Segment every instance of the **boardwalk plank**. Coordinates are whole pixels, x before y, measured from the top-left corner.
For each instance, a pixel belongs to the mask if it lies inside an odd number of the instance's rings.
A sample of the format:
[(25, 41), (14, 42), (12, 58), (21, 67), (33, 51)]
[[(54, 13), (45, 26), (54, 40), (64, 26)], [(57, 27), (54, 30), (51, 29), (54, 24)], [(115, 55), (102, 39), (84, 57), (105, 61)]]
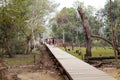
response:
[(72, 78), (74, 80), (117, 80), (115, 79), (104, 72), (100, 70), (99, 70), (96, 68), (90, 65), (75, 57), (60, 49), (56, 47), (51, 46), (46, 44), (46, 45), (49, 49), (51, 52), (59, 62), (61, 65), (65, 70)]

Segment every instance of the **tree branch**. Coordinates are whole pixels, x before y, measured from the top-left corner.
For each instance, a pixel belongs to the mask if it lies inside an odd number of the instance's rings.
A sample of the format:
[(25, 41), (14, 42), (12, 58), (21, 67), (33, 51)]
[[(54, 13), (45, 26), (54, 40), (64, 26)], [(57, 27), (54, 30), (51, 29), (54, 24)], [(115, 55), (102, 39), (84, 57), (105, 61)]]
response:
[(106, 39), (105, 38), (98, 35), (91, 35), (91, 37), (96, 38), (102, 39), (103, 40), (111, 45), (112, 45), (112, 42)]

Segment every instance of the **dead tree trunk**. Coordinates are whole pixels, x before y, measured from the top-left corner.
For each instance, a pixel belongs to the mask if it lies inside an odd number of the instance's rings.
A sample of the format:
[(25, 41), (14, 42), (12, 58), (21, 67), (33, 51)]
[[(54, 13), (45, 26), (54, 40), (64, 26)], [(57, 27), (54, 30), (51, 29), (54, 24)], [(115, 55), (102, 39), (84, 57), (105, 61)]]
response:
[(77, 7), (79, 8), (77, 9), (79, 13), (79, 14), (81, 17), (83, 25), (84, 31), (86, 42), (86, 53), (85, 57), (89, 57), (92, 56), (91, 51), (91, 28), (87, 19), (87, 16), (86, 16), (84, 11), (83, 11), (81, 7)]

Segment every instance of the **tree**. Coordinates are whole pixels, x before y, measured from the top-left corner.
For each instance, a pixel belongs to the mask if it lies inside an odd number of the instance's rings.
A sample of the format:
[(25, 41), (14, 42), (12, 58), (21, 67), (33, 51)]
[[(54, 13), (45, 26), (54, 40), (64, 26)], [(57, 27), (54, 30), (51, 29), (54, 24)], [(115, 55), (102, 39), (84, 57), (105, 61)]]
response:
[[(11, 57), (13, 53), (20, 53), (18, 52), (24, 53), (25, 48), (23, 47), (26, 45), (28, 45), (28, 42), (31, 37), (30, 37), (33, 31), (36, 34), (42, 34), (44, 30), (42, 32), (43, 27), (40, 27), (41, 26), (43, 26), (44, 18), (49, 12), (53, 11), (53, 4), (50, 2), (46, 0), (44, 0), (41, 4), (39, 0), (34, 1), (26, 0), (3, 0), (2, 4), (3, 3), (0, 7), (0, 36), (1, 36), (0, 40), (0, 44), (1, 54), (5, 53), (9, 55)], [(35, 30), (31, 30), (30, 26), (31, 27), (35, 28), (33, 29)], [(39, 27), (41, 28), (39, 29), (38, 29)], [(40, 32), (39, 32), (37, 31), (42, 31)], [(40, 5), (42, 6), (39, 6)], [(39, 30), (36, 30), (37, 29)]]
[[(120, 31), (119, 26), (119, 9), (120, 1), (119, 0), (115, 0), (113, 3), (111, 0), (111, 8), (110, 5), (110, 1), (107, 2), (104, 9), (102, 9), (101, 14), (103, 14), (102, 17), (104, 17), (104, 23), (106, 27), (106, 31), (104, 32), (105, 34), (105, 38), (109, 40), (110, 41), (114, 41), (112, 40), (113, 38), (113, 37), (109, 35), (112, 35), (113, 32), (116, 32), (114, 34), (114, 38), (117, 40), (114, 40), (116, 45), (114, 46), (116, 46), (117, 54), (119, 55), (120, 54), (119, 45), (119, 29)], [(111, 26), (115, 26), (114, 27), (114, 29), (111, 29)], [(112, 25), (111, 24), (112, 22)]]
[(83, 25), (85, 35), (86, 43), (86, 57), (88, 57), (92, 56), (91, 51), (91, 28), (87, 19), (87, 17), (85, 13), (80, 6), (79, 8), (78, 6), (78, 11), (81, 17)]
[[(109, 17), (108, 20), (110, 21), (111, 31), (112, 32), (112, 41), (110, 41), (100, 36), (98, 36), (98, 35), (96, 36), (95, 35), (87, 35), (90, 32), (90, 29), (89, 29), (89, 22), (88, 22), (87, 18), (81, 7), (78, 7), (78, 11), (81, 16), (81, 18), (83, 22), (83, 25), (85, 32), (86, 35), (85, 36), (89, 37), (89, 40), (91, 39), (90, 37), (95, 37), (103, 40), (105, 41), (112, 45), (113, 48), (114, 49), (115, 59), (116, 60), (116, 67), (118, 67), (118, 59), (117, 59), (118, 57), (116, 52), (118, 50), (117, 43), (116, 43), (116, 28), (115, 25), (113, 25), (113, 22), (117, 21), (115, 20), (115, 14), (112, 13), (112, 1), (110, 0), (110, 10), (108, 16)], [(88, 43), (88, 46), (90, 46), (90, 44)], [(89, 48), (88, 50), (90, 50)], [(88, 38), (86, 39), (87, 40)], [(91, 36), (89, 37), (89, 36)], [(87, 30), (88, 29), (88, 30)], [(86, 51), (87, 51), (87, 50)]]
[[(18, 32), (19, 34), (19, 35), (23, 35), (22, 32), (24, 30), (26, 30), (25, 25), (26, 24), (25, 20), (27, 19), (26, 14), (28, 12), (24, 11), (27, 9), (26, 5), (25, 5), (27, 0), (21, 1), (23, 0), (16, 0), (18, 1), (14, 0), (10, 0), (10, 1), (3, 0), (3, 3), (1, 7), (0, 8), (0, 19), (1, 17), (0, 24), (1, 24), (0, 27), (1, 34), (0, 34), (2, 38), (0, 39), (2, 40), (0, 40), (2, 44), (1, 45), (2, 54), (4, 52), (8, 54), (9, 54), (10, 58), (12, 56), (11, 53), (14, 53), (15, 50), (14, 50), (16, 47), (15, 48), (16, 44), (15, 42), (17, 41), (16, 38), (18, 39)], [(21, 7), (18, 7), (19, 6)], [(22, 16), (24, 17), (21, 17)]]
[[(64, 38), (66, 42), (69, 42), (73, 47), (74, 42), (75, 43), (77, 44), (78, 40), (77, 41), (78, 37), (81, 38), (77, 35), (81, 33), (78, 31), (80, 26), (80, 24), (78, 24), (79, 20), (77, 19), (77, 15), (75, 14), (77, 14), (74, 8), (64, 8), (60, 11), (61, 12), (57, 14), (56, 17), (51, 20), (52, 30), (57, 38), (62, 38), (63, 36), (63, 40)], [(64, 40), (63, 43), (64, 45)]]

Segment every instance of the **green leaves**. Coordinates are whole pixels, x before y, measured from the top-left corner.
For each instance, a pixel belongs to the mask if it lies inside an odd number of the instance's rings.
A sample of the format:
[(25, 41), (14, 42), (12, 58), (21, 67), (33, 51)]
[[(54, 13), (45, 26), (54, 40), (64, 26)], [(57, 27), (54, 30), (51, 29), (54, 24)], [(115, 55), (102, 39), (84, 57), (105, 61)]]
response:
[[(1, 7), (0, 5), (0, 48), (5, 48), (5, 51), (11, 53), (13, 52), (11, 51), (17, 48), (15, 48), (16, 46), (20, 49), (21, 45), (22, 47), (24, 46), (26, 42), (26, 38), (32, 34), (36, 35), (34, 36), (36, 37), (40, 37), (45, 30), (45, 27), (43, 27), (43, 24), (45, 21), (46, 14), (47, 15), (54, 10), (53, 6), (55, 5), (53, 4), (47, 0), (3, 0), (3, 3)], [(20, 41), (21, 42), (20, 45), (16, 45), (19, 44)], [(32, 32), (33, 29), (33, 34)]]

